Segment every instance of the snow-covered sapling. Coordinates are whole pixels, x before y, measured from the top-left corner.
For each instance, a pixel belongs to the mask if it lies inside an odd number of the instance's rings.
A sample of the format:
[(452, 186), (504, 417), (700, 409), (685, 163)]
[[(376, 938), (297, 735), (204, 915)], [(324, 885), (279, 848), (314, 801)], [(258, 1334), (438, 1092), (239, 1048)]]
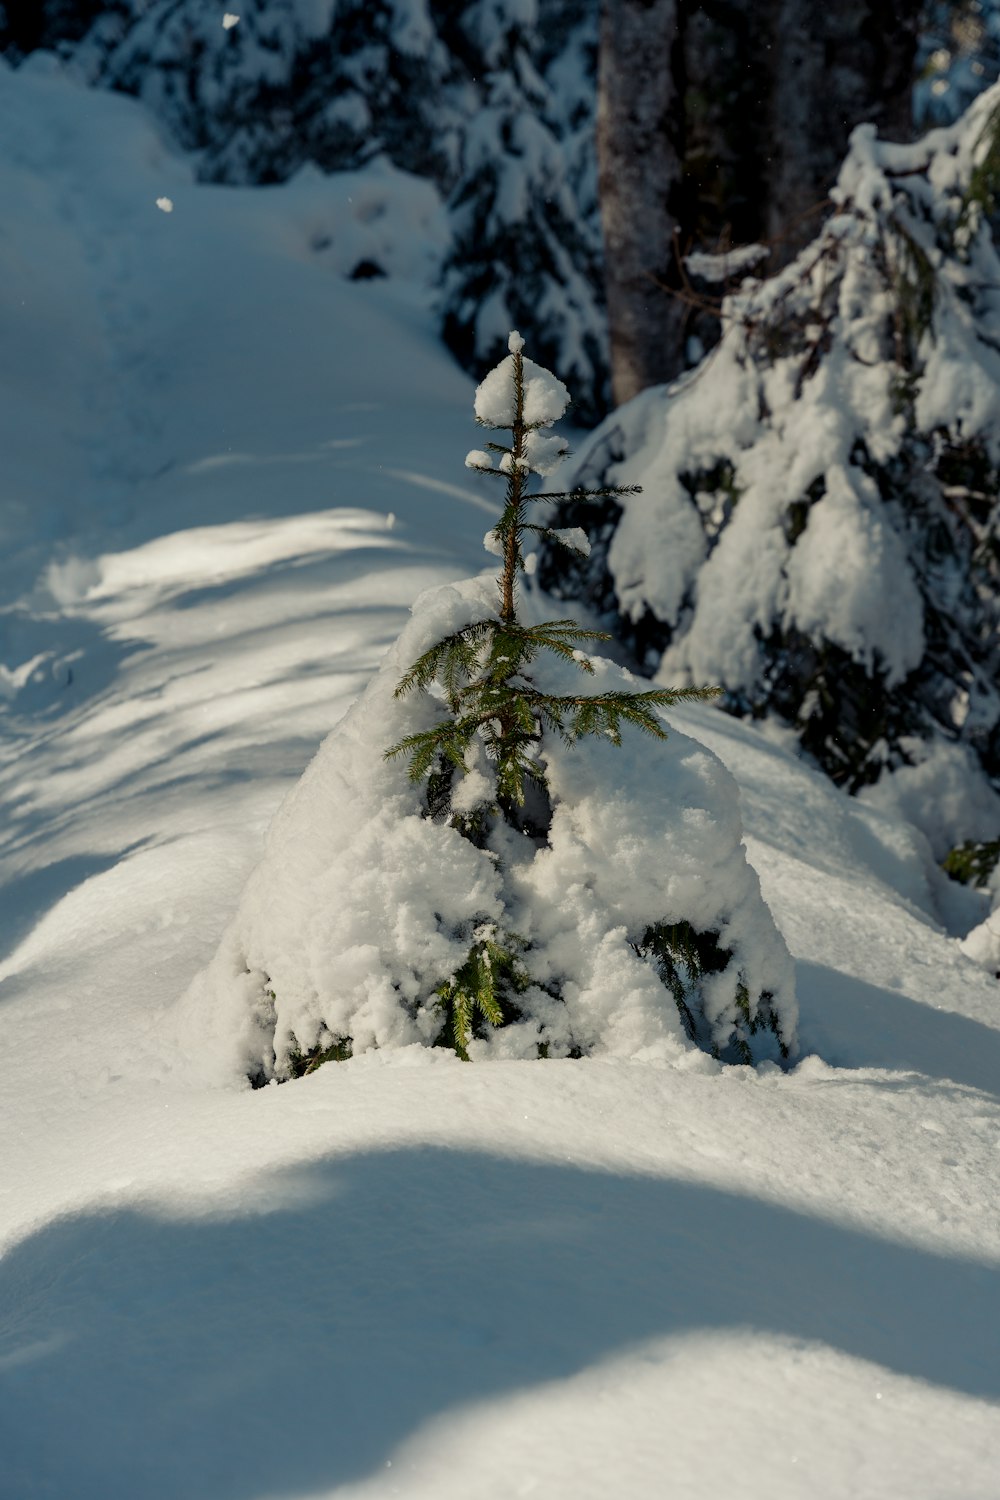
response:
[[(658, 739), (667, 738), (658, 710), (686, 700), (711, 698), (718, 691), (712, 687), (658, 688), (641, 691), (625, 686), (602, 692), (550, 692), (533, 675), (532, 665), (541, 653), (552, 653), (592, 678), (595, 668), (580, 644), (609, 637), (566, 618), (530, 624), (517, 618), (518, 577), (527, 571), (524, 538), (533, 535), (578, 551), (588, 547), (583, 531), (555, 530), (527, 518), (535, 505), (637, 493), (637, 487), (610, 486), (573, 492), (529, 491), (533, 475), (551, 474), (566, 454), (565, 440), (549, 431), (570, 405), (569, 391), (552, 373), (524, 357), (522, 336), (510, 333), (509, 354), (477, 388), (475, 417), (482, 427), (509, 432), (508, 442), (489, 441), (466, 456), (467, 467), (505, 482), (504, 510), (485, 542), (501, 559), (497, 613), (471, 622), (431, 645), (411, 666), (395, 689), (398, 698), (417, 690), (439, 694), (444, 712), (435, 724), (404, 737), (386, 751), (387, 758), (408, 755), (410, 780), (427, 783), (426, 814), (445, 819), (480, 848), (488, 848), (497, 822), (544, 842), (552, 817), (544, 745), (547, 734), (572, 745), (587, 735), (602, 736), (618, 747), (626, 724)], [(519, 998), (531, 985), (521, 955), (527, 943), (517, 934), (490, 923), (475, 932), (465, 962), (436, 991), (448, 1016), (447, 1035), (463, 1059), (477, 1022), (497, 1027), (522, 1014)], [(729, 957), (714, 939), (683, 923), (655, 923), (636, 936), (635, 950), (654, 959), (693, 1040), (699, 1027), (688, 1001), (688, 990), (706, 973), (726, 968)], [(747, 994), (740, 992), (737, 1003), (751, 1033), (757, 1027)], [(737, 1053), (749, 1062), (750, 1048), (742, 1037)], [(777, 1019), (767, 1010), (766, 1023), (777, 1033)]]
[[(257, 1084), (297, 1077), (326, 1063), (376, 1051), (441, 1048), (473, 1060), (603, 1057), (702, 1067), (697, 1048), (730, 1062), (778, 1058), (795, 1046), (794, 970), (743, 848), (738, 787), (714, 754), (659, 718), (662, 708), (710, 691), (646, 686), (610, 660), (586, 652), (597, 634), (568, 619), (550, 620), (542, 593), (524, 584), (528, 540), (548, 538), (546, 493), (531, 493), (532, 476), (553, 471), (566, 445), (550, 430), (569, 404), (565, 386), (525, 357), (518, 336), (475, 395), (477, 419), (499, 437), (468, 457), (471, 467), (505, 486), (501, 515), (486, 540), (500, 571), (427, 589), (361, 696), (331, 733), (273, 821), (265, 851), (213, 962), (191, 989), (190, 1004), (210, 1025), (228, 1062)], [(559, 538), (563, 546), (586, 543), (573, 534)]]
[[(544, 793), (547, 779), (539, 752), (543, 730), (554, 732), (570, 743), (587, 734), (603, 734), (619, 745), (624, 722), (662, 740), (667, 734), (655, 710), (685, 699), (713, 697), (714, 688), (620, 690), (607, 693), (552, 694), (531, 679), (529, 667), (541, 651), (552, 651), (592, 676), (594, 668), (579, 643), (610, 638), (566, 618), (531, 625), (517, 620), (516, 601), (519, 575), (525, 572), (524, 534), (540, 535), (577, 551), (587, 546), (583, 531), (556, 531), (528, 520), (529, 506), (571, 498), (563, 492), (528, 493), (532, 475), (550, 473), (566, 453), (565, 439), (545, 432), (564, 414), (570, 398), (565, 386), (546, 370), (524, 358), (522, 338), (515, 331), (509, 338), (510, 353), (477, 389), (476, 420), (485, 428), (510, 430), (510, 443), (491, 442), (467, 455), (466, 466), (505, 481), (506, 493), (501, 517), (486, 542), (502, 558), (497, 615), (466, 626), (431, 646), (412, 666), (397, 687), (398, 696), (439, 684), (447, 712), (436, 725), (408, 736), (389, 749), (387, 755), (409, 754), (412, 780), (430, 779), (429, 806), (435, 814), (448, 807), (454, 775), (469, 772), (479, 743), (496, 769), (496, 802), (477, 809), (468, 832), (493, 815), (518, 825), (526, 800), (526, 779)], [(577, 491), (579, 497), (610, 496), (637, 492), (613, 486), (596, 491)]]

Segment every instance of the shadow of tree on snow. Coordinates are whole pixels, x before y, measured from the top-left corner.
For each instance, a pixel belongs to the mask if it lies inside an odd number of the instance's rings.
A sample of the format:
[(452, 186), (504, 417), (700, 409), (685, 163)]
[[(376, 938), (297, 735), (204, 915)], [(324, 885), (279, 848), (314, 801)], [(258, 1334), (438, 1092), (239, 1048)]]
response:
[(900, 992), (877, 986), (822, 965), (799, 961), (796, 966), (801, 1008), (800, 1042), (804, 1053), (815, 1052), (833, 1067), (870, 1068), (910, 1071), (976, 1088), (1000, 1097), (1000, 1031), (949, 1009), (938, 1010)]
[(995, 1268), (902, 1245), (724, 1191), (664, 1180), (501, 1160), (482, 1153), (408, 1149), (355, 1156), (261, 1178), (256, 1201), (242, 1216), (173, 1218), (134, 1209), (87, 1214), (52, 1223), (12, 1251), (0, 1276), (0, 1493), (73, 1495), (76, 1500), (162, 1500), (199, 1493), (221, 1500), (308, 1493), (369, 1474), (417, 1427), (464, 1402), (503, 1396), (541, 1382), (564, 1378), (649, 1337), (739, 1327), (823, 1344), (906, 1375), (978, 1397), (1000, 1398), (1000, 1276)]

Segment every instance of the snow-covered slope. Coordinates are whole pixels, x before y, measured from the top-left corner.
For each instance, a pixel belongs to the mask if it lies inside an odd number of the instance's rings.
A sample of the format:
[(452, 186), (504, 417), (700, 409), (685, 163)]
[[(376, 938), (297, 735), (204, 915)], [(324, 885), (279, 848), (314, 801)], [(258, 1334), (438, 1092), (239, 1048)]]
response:
[[(707, 709), (684, 710), (675, 722), (722, 756), (740, 782), (749, 855), (798, 967), (802, 1061), (792, 1072), (589, 1061), (465, 1064), (426, 1050), (370, 1055), (258, 1093), (212, 1086), (177, 1039), (176, 1004), (216, 946), (281, 797), (372, 672), (422, 586), (479, 570), (485, 510), (461, 460), (473, 441), (470, 386), (435, 345), (420, 281), (419, 243), (436, 232), (402, 183), (381, 215), (357, 216), (316, 178), (256, 191), (195, 186), (134, 103), (0, 68), (0, 453), (0, 1046), (0, 1494), (7, 1500), (249, 1500), (253, 1497), (679, 1497), (683, 1500), (994, 1500), (1000, 1437), (1000, 991), (957, 947), (979, 904), (940, 882), (921, 837), (899, 819), (850, 802), (778, 745)], [(361, 234), (396, 213), (397, 276), (351, 285), (332, 274), (314, 234)]]

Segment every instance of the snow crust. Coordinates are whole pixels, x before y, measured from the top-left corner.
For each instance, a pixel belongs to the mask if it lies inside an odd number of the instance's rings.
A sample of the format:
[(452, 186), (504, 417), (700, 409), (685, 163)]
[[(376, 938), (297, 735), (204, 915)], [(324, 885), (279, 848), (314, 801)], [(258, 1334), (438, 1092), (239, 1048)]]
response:
[(733, 278), (743, 272), (750, 272), (769, 256), (770, 252), (766, 246), (754, 244), (736, 247), (729, 251), (716, 254), (693, 252), (684, 256), (684, 262), (690, 274), (708, 283), (721, 283)]
[(995, 977), (1000, 977), (1000, 905), (992, 911), (988, 917), (968, 934), (961, 943), (962, 952)]
[(984, 779), (974, 757), (965, 745), (943, 742), (930, 743), (914, 740), (907, 745), (912, 763), (885, 774), (876, 786), (861, 790), (861, 800), (915, 823), (926, 834), (936, 859), (942, 860), (955, 845), (980, 836), (981, 831), (1000, 824), (1000, 799)]
[(583, 528), (579, 527), (569, 527), (565, 528), (554, 528), (548, 533), (561, 544), (586, 556), (590, 554), (590, 540)]

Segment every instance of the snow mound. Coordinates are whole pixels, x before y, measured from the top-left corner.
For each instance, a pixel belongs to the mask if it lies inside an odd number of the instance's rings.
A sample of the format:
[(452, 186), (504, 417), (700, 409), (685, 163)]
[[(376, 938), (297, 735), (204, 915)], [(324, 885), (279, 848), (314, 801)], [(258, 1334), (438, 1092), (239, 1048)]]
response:
[[(411, 783), (402, 764), (382, 759), (384, 748), (435, 721), (439, 706), (429, 694), (400, 701), (394, 689), (412, 661), (444, 636), (493, 613), (495, 580), (485, 577), (428, 591), (362, 697), (331, 734), (273, 821), (265, 851), (215, 958), (190, 989), (182, 1008), (186, 1048), (207, 1058), (213, 1075), (287, 1078), (302, 1057), (348, 1043), (352, 1053), (434, 1044), (444, 1024), (436, 989), (456, 974), (476, 937), (501, 923), (525, 942), (524, 964), (530, 979), (522, 1019), (471, 1042), (473, 1059), (595, 1055), (713, 1066), (687, 1039), (673, 996), (640, 950), (645, 931), (656, 923), (691, 923), (698, 931), (714, 931), (733, 961), (704, 980), (703, 1007), (717, 1046), (724, 1049), (746, 996), (766, 992), (791, 1044), (796, 1020), (792, 964), (743, 851), (737, 785), (714, 754), (674, 730), (654, 751), (634, 733), (620, 746), (589, 738), (572, 745), (546, 739), (543, 752), (554, 808), (548, 838), (536, 840), (505, 826), (481, 849), (449, 825), (424, 816), (424, 787)], [(539, 667), (536, 680), (548, 691), (578, 691), (578, 670), (557, 660)], [(613, 692), (633, 680), (613, 663), (594, 659), (596, 689)]]

